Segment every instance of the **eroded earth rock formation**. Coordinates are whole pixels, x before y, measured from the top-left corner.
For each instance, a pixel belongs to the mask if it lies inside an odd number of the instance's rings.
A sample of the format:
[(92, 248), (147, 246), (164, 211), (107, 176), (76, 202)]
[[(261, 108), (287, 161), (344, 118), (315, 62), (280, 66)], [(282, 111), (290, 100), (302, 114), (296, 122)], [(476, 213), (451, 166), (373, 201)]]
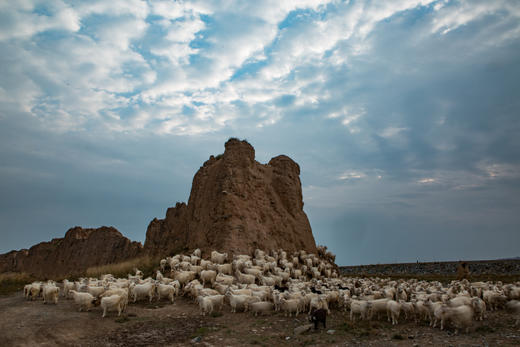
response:
[(201, 247), (203, 253), (215, 250), (223, 252), (250, 254), (257, 248), (264, 249), (306, 250), (316, 254), (316, 245), (308, 219), (303, 209), (303, 205), (299, 165), (284, 154), (273, 158), (266, 165), (255, 161), (255, 149), (247, 142), (231, 138), (225, 145), (225, 152), (217, 157), (211, 156), (195, 174), (188, 204), (180, 203), (167, 210), (165, 220), (154, 219), (149, 225), (146, 236), (145, 251), (150, 254), (169, 254)]
[(144, 248), (137, 242), (132, 242), (112, 227), (103, 227), (96, 229), (84, 229), (77, 227), (70, 229), (64, 237), (35, 245), (28, 250), (14, 251), (0, 255), (0, 272), (26, 272), (42, 278), (63, 276), (81, 272), (89, 267), (118, 262), (143, 255), (162, 256), (201, 248), (203, 256), (214, 250), (236, 254), (252, 254), (255, 248), (265, 249), (305, 250), (316, 254), (316, 245), (307, 216), (303, 210), (303, 204), (299, 165), (286, 155), (274, 156), (267, 165), (255, 161), (255, 150), (248, 142), (230, 138), (225, 145), (225, 152), (215, 157), (211, 156), (195, 174), (188, 203), (179, 203), (174, 207), (168, 208), (164, 219), (153, 219), (148, 226)]
[(57, 278), (81, 273), (89, 267), (118, 262), (136, 257), (142, 253), (142, 245), (138, 242), (132, 242), (113, 227), (102, 227), (95, 229), (84, 229), (80, 227), (75, 227), (68, 230), (63, 238), (56, 238), (48, 242), (43, 242), (36, 245), (27, 250), (13, 251), (0, 255), (0, 272), (25, 272), (40, 278)]

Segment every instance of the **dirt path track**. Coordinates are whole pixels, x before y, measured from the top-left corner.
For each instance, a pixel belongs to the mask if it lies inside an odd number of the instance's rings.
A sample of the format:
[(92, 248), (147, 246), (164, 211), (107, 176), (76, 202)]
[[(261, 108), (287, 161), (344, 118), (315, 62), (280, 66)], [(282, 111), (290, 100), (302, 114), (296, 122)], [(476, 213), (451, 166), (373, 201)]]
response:
[[(393, 328), (386, 320), (374, 322), (350, 322), (342, 312), (334, 310), (328, 318), (326, 330), (313, 331), (297, 336), (293, 336), (293, 328), (306, 323), (306, 315), (287, 317), (280, 313), (267, 316), (255, 317), (246, 313), (230, 313), (229, 306), (225, 306), (222, 314), (206, 317), (200, 316), (197, 306), (187, 299), (179, 297), (173, 305), (166, 302), (130, 304), (125, 316), (118, 319), (113, 312), (103, 320), (101, 308), (97, 307), (90, 312), (79, 312), (71, 300), (60, 300), (58, 305), (44, 305), (42, 301), (26, 301), (20, 294), (0, 298), (0, 346), (184, 346), (188, 345), (213, 346), (247, 346), (252, 345), (275, 346), (283, 345), (292, 346), (336, 345), (389, 346), (520, 346), (520, 327), (514, 327), (514, 317), (503, 311), (489, 313), (485, 322), (476, 322), (470, 334), (453, 335), (453, 330), (443, 331), (431, 328), (425, 323), (401, 322)], [(192, 342), (198, 336), (200, 341)], [(329, 334), (327, 330), (335, 330)]]

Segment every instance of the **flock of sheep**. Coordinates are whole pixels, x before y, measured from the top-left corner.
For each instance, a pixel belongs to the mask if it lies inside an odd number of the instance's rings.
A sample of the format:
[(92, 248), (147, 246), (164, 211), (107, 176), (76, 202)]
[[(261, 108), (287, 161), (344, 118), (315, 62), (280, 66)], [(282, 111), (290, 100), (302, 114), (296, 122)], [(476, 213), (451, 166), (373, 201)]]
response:
[[(64, 279), (61, 292), (64, 297), (73, 299), (80, 309), (90, 310), (94, 305), (101, 305), (104, 318), (108, 311), (124, 312), (129, 301), (134, 303), (139, 300), (167, 299), (173, 303), (178, 295), (188, 296), (197, 302), (203, 316), (222, 309), (228, 303), (232, 312), (249, 311), (256, 315), (280, 311), (288, 315), (303, 313), (309, 314), (315, 325), (320, 321), (324, 324), (331, 308), (349, 312), (350, 321), (380, 319), (385, 317), (395, 325), (401, 320), (428, 321), (433, 328), (439, 324), (441, 330), (449, 323), (456, 329), (469, 329), (474, 321), (486, 319), (486, 310), (509, 309), (517, 316), (517, 325), (520, 312), (520, 283), (510, 284), (487, 282), (452, 281), (447, 287), (438, 282), (368, 278), (340, 277), (334, 264), (335, 256), (320, 245), (317, 255), (301, 251), (290, 254), (282, 250), (272, 251), (268, 254), (258, 249), (254, 252), (254, 256), (235, 255), (231, 261), (226, 253), (212, 252), (210, 259), (203, 259), (199, 248), (190, 255), (177, 255), (161, 260), (155, 279), (150, 277), (143, 279), (143, 273), (136, 269), (136, 273), (125, 278), (116, 278), (109, 274), (96, 278), (85, 278), (72, 282)], [(44, 303), (53, 302), (57, 305), (60, 289), (54, 281), (29, 283), (24, 289), (25, 298), (33, 300), (43, 296)], [(169, 277), (162, 275), (169, 271)]]

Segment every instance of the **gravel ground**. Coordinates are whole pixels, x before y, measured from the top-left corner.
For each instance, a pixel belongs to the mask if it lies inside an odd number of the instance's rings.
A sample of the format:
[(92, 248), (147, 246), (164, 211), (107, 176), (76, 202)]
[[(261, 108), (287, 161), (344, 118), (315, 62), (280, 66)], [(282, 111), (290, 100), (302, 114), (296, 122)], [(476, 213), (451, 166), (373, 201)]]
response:
[(475, 322), (470, 332), (456, 335), (451, 327), (444, 331), (429, 327), (426, 322), (401, 321), (397, 326), (393, 326), (385, 320), (369, 322), (350, 322), (346, 313), (334, 308), (327, 320), (327, 328), (295, 335), (292, 329), (307, 323), (307, 315), (301, 314), (297, 317), (286, 317), (280, 313), (255, 317), (248, 313), (231, 313), (228, 305), (221, 312), (212, 316), (201, 317), (198, 308), (190, 299), (178, 298), (175, 303), (161, 302), (130, 304), (126, 313), (118, 318), (114, 312), (103, 320), (101, 308), (97, 307), (88, 312), (78, 312), (72, 301), (60, 299), (59, 305), (44, 305), (42, 301), (26, 301), (20, 293), (0, 298), (0, 345), (5, 346), (222, 346), (249, 346), (253, 345), (268, 346), (343, 346), (348, 345), (373, 346), (520, 346), (520, 327), (514, 327), (515, 317), (504, 311), (490, 312), (484, 322)]

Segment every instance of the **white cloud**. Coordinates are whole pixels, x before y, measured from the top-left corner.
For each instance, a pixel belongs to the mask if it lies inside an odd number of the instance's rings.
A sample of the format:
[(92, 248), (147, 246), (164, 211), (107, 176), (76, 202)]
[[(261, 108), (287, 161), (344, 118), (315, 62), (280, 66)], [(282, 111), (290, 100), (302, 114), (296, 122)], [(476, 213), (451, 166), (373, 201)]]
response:
[[(0, 39), (11, 54), (20, 58), (6, 62), (9, 66), (4, 83), (0, 83), (0, 101), (16, 100), (20, 108), (37, 116), (49, 127), (62, 131), (82, 129), (87, 124), (106, 128), (112, 131), (157, 131), (163, 133), (179, 131), (185, 134), (217, 130), (230, 125), (239, 118), (235, 104), (240, 103), (253, 124), (261, 127), (274, 124), (284, 117), (284, 112), (305, 108), (319, 112), (320, 116), (334, 118), (353, 134), (362, 132), (365, 110), (364, 101), (345, 100), (356, 81), (349, 81), (338, 88), (329, 86), (337, 74), (348, 74), (360, 59), (371, 59), (372, 34), (377, 26), (401, 12), (432, 4), (429, 0), (419, 1), (406, 0), (386, 3), (339, 2), (333, 1), (272, 1), (252, 2), (230, 1), (150, 1), (128, 0), (75, 2), (71, 5), (59, 0), (50, 2), (12, 1), (2, 3), (7, 19), (1, 24)], [(475, 6), (464, 1), (455, 4), (435, 2), (431, 29), (433, 33), (449, 31), (490, 14), (507, 13), (508, 18), (516, 18), (520, 12), (518, 5), (508, 2), (479, 2)], [(396, 138), (408, 128), (390, 125), (378, 133), (383, 138)], [(48, 42), (36, 35), (52, 30), (63, 31), (63, 35)], [(294, 101), (284, 109), (274, 106), (277, 100), (286, 95), (294, 96)], [(502, 35), (510, 37), (519, 31), (517, 25)], [(292, 11), (291, 20), (280, 29), (280, 25)], [(184, 106), (193, 109), (193, 114), (182, 114)], [(47, 11), (34, 11), (44, 3)], [(115, 117), (119, 111), (128, 114)]]
[(361, 179), (366, 177), (366, 175), (364, 172), (356, 171), (347, 171), (339, 175), (338, 179), (341, 180), (354, 180)]
[(487, 178), (492, 179), (515, 179), (520, 178), (520, 165), (516, 165), (507, 163), (496, 163), (482, 162), (477, 165), (486, 175)]
[(513, 1), (470, 1), (462, 0), (457, 2), (451, 3), (449, 5), (436, 8), (438, 10), (434, 19), (433, 19), (431, 31), (434, 33), (440, 32), (442, 34), (446, 34), (473, 21), (478, 20), (486, 16), (493, 15), (499, 15), (506, 18), (511, 17), (517, 22), (514, 30), (518, 32), (520, 13), (520, 3)]
[(380, 132), (379, 135), (380, 136), (387, 139), (392, 138), (398, 136), (403, 132), (409, 130), (408, 128), (404, 127), (387, 127)]
[(427, 178), (423, 178), (418, 180), (417, 183), (422, 184), (430, 184), (435, 183), (438, 181), (434, 178), (429, 177)]
[(175, 1), (155, 1), (151, 3), (151, 8), (152, 14), (156, 15), (161, 16), (169, 20), (176, 19), (184, 16), (186, 9), (183, 3)]
[(4, 23), (0, 24), (0, 40), (26, 39), (36, 34), (50, 30), (61, 30), (73, 32), (80, 30), (80, 21), (76, 11), (61, 1), (54, 1), (45, 3), (47, 11), (45, 14), (37, 13), (33, 12), (36, 6), (37, 2), (21, 1), (8, 1), (3, 3), (3, 9), (4, 15), (2, 19)]
[(109, 1), (101, 0), (93, 0), (86, 2), (81, 1), (74, 7), (82, 18), (92, 15), (104, 15), (114, 17), (129, 16), (141, 19), (145, 19), (150, 12), (149, 7), (145, 1), (137, 0), (113, 0)]

